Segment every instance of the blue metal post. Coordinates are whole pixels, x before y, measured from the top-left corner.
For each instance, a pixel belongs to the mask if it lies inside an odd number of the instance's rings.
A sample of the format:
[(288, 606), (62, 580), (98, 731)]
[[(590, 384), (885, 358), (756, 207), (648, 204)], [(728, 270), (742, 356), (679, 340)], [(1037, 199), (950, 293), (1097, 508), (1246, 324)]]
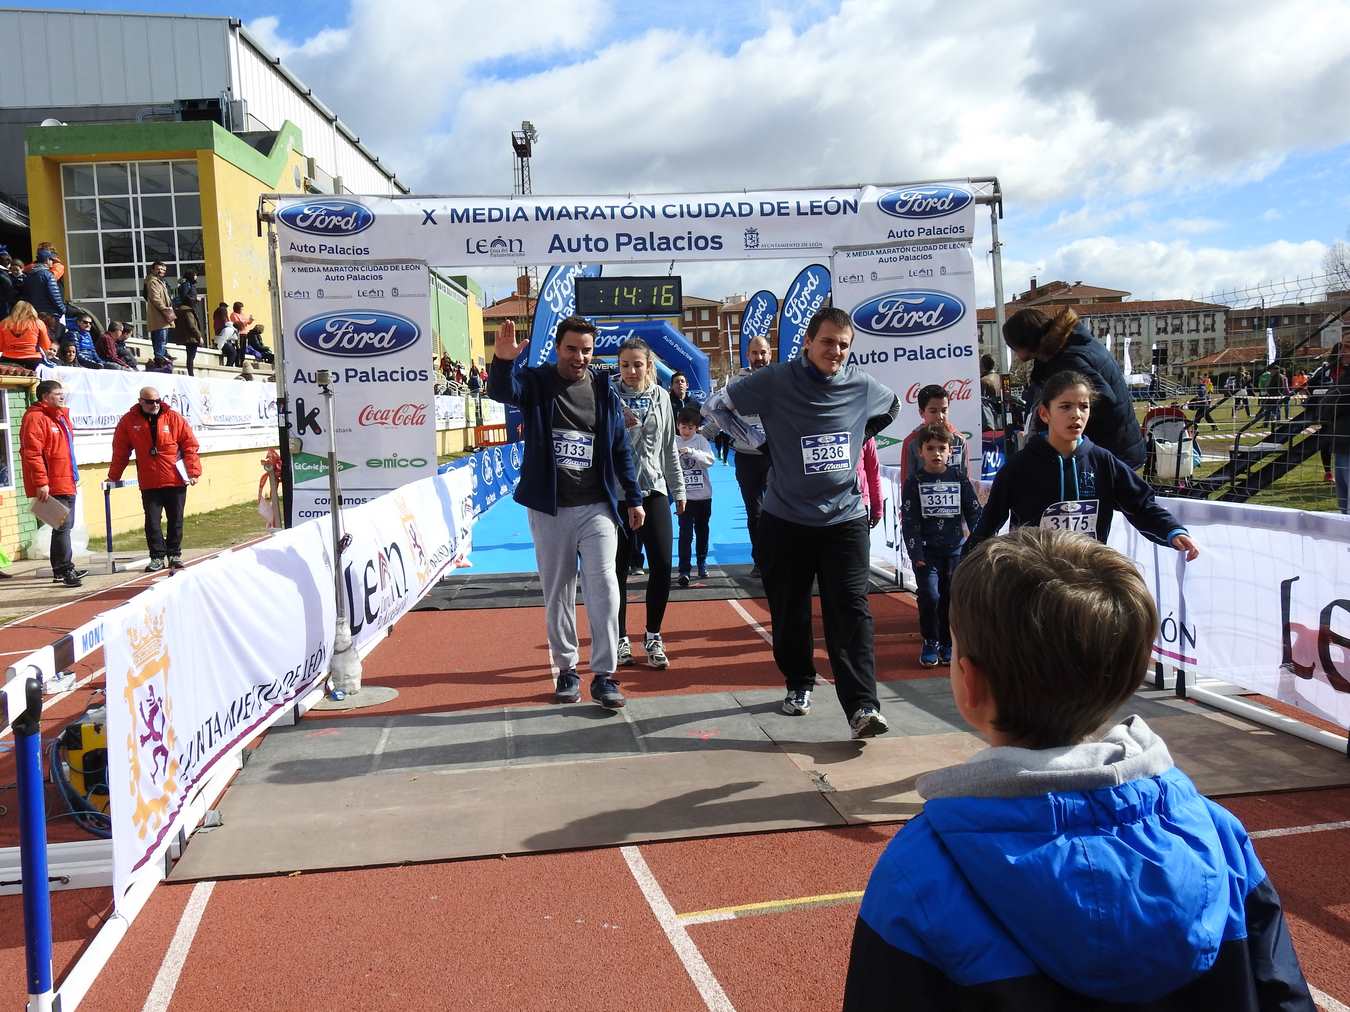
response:
[(26, 685), (27, 710), (13, 722), (17, 765), (23, 905), (24, 914), (27, 979), (30, 1010), (51, 1008), (52, 984), (52, 928), (47, 848), (46, 820), (40, 725), (42, 710), (42, 696), (40, 684), (36, 678), (28, 678)]

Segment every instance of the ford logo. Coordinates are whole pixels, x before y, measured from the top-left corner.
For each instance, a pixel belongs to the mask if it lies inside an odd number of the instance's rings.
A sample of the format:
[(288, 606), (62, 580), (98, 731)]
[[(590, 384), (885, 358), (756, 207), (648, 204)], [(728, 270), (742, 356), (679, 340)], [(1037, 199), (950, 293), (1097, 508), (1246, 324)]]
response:
[(375, 357), (394, 353), (415, 344), (420, 336), (420, 329), (412, 320), (397, 314), (374, 311), (355, 311), (323, 314), (303, 321), (296, 328), (295, 337), (302, 346), (319, 353), (343, 357)]
[(369, 228), (375, 221), (374, 215), (365, 205), (351, 201), (334, 199), (310, 201), (291, 205), (278, 212), (277, 217), (290, 228), (312, 235), (327, 237), (352, 236)]
[(949, 294), (920, 290), (904, 290), (884, 294), (861, 304), (852, 311), (851, 318), (854, 328), (865, 333), (887, 337), (914, 337), (936, 333), (953, 326), (965, 316), (966, 308), (962, 301)]
[(877, 204), (880, 210), (889, 215), (900, 218), (919, 219), (939, 217), (955, 213), (971, 203), (973, 195), (965, 189), (940, 185), (919, 185), (889, 191), (878, 198)]

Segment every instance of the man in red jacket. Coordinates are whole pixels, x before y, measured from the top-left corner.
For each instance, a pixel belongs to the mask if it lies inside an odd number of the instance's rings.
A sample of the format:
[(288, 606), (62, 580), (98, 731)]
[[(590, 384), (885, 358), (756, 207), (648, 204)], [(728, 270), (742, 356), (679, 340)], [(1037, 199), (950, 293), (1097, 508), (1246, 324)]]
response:
[(65, 404), (65, 393), (60, 382), (45, 379), (37, 385), (37, 401), (27, 409), (20, 427), (20, 451), (25, 494), (44, 503), (54, 499), (67, 508), (67, 514), (63, 523), (52, 531), (50, 554), (53, 580), (69, 587), (79, 587), (88, 571), (75, 569), (72, 562), (70, 531), (73, 525), (78, 472), (76, 468), (71, 420)]
[[(137, 475), (144, 509), (146, 539), (151, 559), (147, 571), (160, 571), (167, 565), (170, 570), (182, 569), (181, 542), (187, 485), (195, 484), (201, 473), (198, 442), (187, 420), (162, 401), (156, 388), (146, 387), (140, 391), (138, 402), (119, 421), (113, 436), (113, 453), (108, 475), (110, 481), (119, 481), (131, 455), (135, 451)], [(161, 529), (161, 512), (167, 515), (168, 527), (167, 540)]]

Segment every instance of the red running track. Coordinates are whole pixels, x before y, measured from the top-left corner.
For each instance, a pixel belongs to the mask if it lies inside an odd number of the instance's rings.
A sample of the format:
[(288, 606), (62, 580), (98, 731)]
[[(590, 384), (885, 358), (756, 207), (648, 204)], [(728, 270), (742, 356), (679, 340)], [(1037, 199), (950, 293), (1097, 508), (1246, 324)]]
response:
[[(702, 1009), (777, 1010), (838, 1008), (857, 896), (895, 824), (700, 839), (508, 858), (159, 886), (90, 994), (84, 1007), (100, 1010), (330, 1009)], [(423, 712), (492, 705), (530, 705), (548, 700), (550, 681), (539, 609), (413, 613), (366, 663), (366, 680), (400, 690), (384, 712)], [(1337, 1011), (1350, 1000), (1350, 828), (1318, 828), (1282, 836), (1261, 833), (1342, 822), (1350, 811), (1350, 788), (1236, 798), (1226, 802), (1257, 835), (1256, 846), (1289, 910), (1290, 929), (1309, 979)], [(623, 676), (627, 693), (696, 692), (779, 685), (767, 644), (728, 601), (672, 604), (665, 633), (673, 665), (665, 674), (635, 668)], [(917, 625), (908, 597), (873, 597), (881, 678), (930, 677), (915, 664)], [(108, 890), (55, 893), (58, 974), (108, 913)], [(17, 897), (5, 897), (0, 926), (0, 967), (16, 1005), (22, 998), (23, 956)], [(42, 635), (73, 627), (99, 605), (86, 602), (44, 617)], [(84, 709), (83, 692), (52, 709), (53, 724)], [(35, 630), (0, 630), (0, 649), (37, 634)], [(763, 601), (738, 602), (752, 620), (768, 624)]]

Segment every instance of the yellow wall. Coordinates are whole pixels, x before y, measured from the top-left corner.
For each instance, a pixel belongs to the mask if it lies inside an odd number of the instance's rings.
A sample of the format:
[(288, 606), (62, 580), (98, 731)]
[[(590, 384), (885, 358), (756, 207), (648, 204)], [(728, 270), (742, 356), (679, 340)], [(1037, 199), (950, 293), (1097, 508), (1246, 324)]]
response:
[(264, 343), (275, 349), (277, 328), (268, 287), (270, 275), (266, 234), (259, 237), (256, 218), (259, 195), (266, 192), (293, 193), (302, 192), (294, 184), (297, 167), (303, 177), (305, 158), (293, 150), (289, 152), (287, 164), (275, 187), (267, 185), (209, 150), (196, 152), (201, 189), (205, 267), (210, 303), (206, 308), (208, 321), (218, 302), (243, 301), (245, 310), (265, 325)]
[(30, 156), (25, 158), (29, 201), (30, 233), (34, 250), (39, 242), (50, 241), (65, 255), (65, 233), (61, 183), (60, 163), (53, 159)]

